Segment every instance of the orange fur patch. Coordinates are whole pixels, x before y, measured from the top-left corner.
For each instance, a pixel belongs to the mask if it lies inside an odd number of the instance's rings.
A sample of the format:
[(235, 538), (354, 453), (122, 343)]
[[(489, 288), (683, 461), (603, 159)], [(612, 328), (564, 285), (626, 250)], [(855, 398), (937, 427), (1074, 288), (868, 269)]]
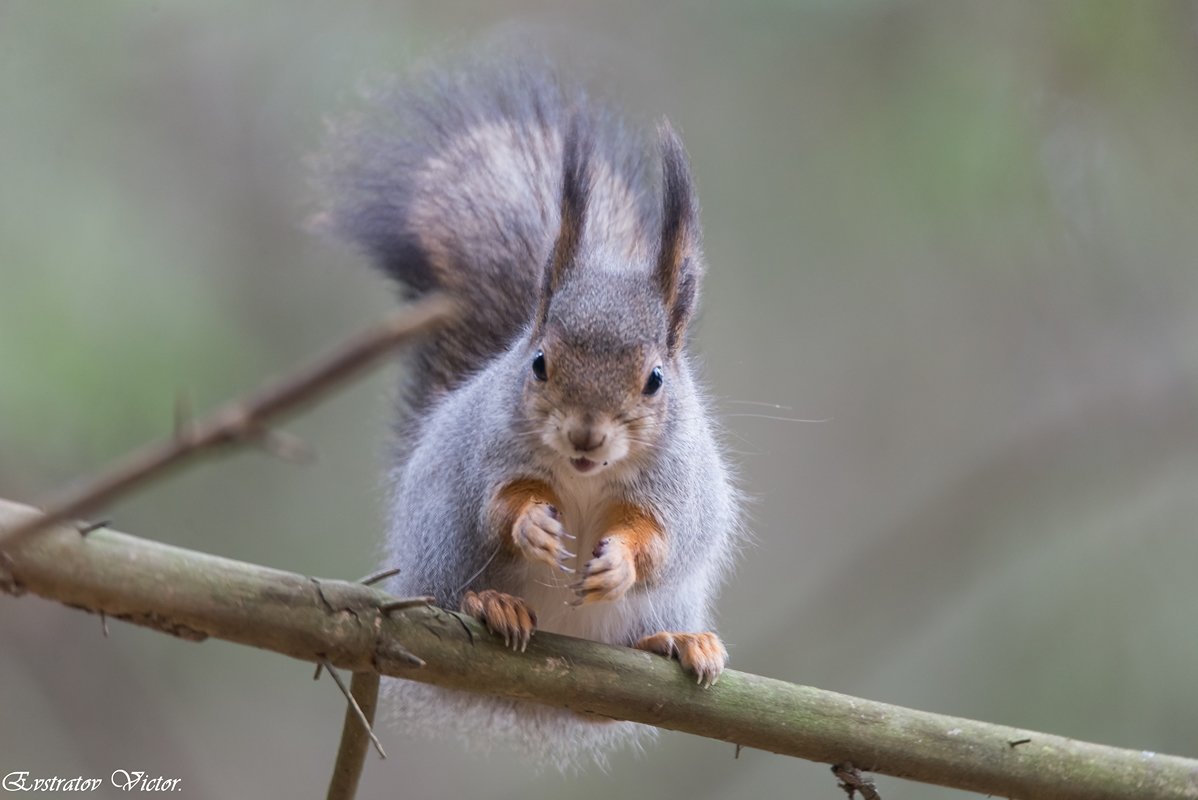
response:
[(558, 506), (559, 502), (556, 494), (545, 482), (532, 479), (521, 479), (505, 485), (492, 498), (489, 509), (489, 516), (494, 526), (493, 530), (498, 534), (504, 547), (514, 552), (516, 547), (513, 537), (513, 527), (521, 515), (533, 504), (542, 503)]
[(643, 584), (652, 582), (655, 578), (660, 564), (666, 553), (666, 544), (664, 531), (654, 517), (647, 511), (639, 507), (625, 503), (618, 503), (609, 510), (605, 527), (606, 531), (602, 538), (619, 536), (632, 555), (638, 583)]

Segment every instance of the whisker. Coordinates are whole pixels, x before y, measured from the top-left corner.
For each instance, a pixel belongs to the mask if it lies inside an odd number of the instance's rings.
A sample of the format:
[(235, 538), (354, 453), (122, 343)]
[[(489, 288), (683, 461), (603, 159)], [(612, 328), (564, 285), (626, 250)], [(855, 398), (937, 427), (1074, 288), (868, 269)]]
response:
[(792, 406), (778, 404), (758, 401), (727, 399), (722, 401), (731, 404), (751, 405), (771, 408), (779, 410), (792, 411), (794, 410)]
[(834, 421), (832, 417), (817, 419), (792, 418), (772, 415), (745, 413), (736, 413), (732, 414), (725, 414), (725, 418), (731, 418), (744, 417), (798, 423), (805, 423), (818, 424)]

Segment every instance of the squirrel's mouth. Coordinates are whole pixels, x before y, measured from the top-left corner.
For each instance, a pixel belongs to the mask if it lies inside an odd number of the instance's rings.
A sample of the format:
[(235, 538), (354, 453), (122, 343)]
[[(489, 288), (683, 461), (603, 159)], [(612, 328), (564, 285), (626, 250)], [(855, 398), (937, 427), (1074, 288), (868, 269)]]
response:
[(585, 474), (591, 471), (598, 466), (598, 463), (585, 458), (571, 458), (570, 462), (574, 469), (580, 473)]

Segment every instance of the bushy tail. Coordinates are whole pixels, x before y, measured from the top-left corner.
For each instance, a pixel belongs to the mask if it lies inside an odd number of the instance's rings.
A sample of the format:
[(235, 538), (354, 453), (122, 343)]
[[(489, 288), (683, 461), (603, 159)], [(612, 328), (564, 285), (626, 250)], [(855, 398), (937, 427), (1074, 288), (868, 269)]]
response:
[(553, 768), (568, 774), (594, 766), (607, 769), (610, 755), (625, 750), (640, 752), (658, 734), (655, 728), (634, 722), (607, 720), (529, 701), (486, 696), (471, 692), (445, 689), (402, 679), (384, 679), (383, 688), (385, 720), (404, 730), (456, 742), (476, 751), (498, 755), (515, 755), (538, 769)]
[(418, 408), (451, 388), (506, 348), (531, 320), (536, 310), (544, 268), (558, 231), (564, 137), (570, 123), (586, 127), (600, 163), (602, 202), (593, 203), (592, 225), (600, 230), (633, 230), (643, 223), (641, 146), (630, 142), (618, 120), (564, 85), (545, 60), (490, 54), (486, 59), (428, 70), (420, 80), (373, 94), (368, 109), (336, 126), (318, 167), (327, 199), (323, 221), (334, 233), (360, 246), (411, 298), (439, 288), (453, 294), (464, 308), (460, 319), (415, 354), (407, 401)]

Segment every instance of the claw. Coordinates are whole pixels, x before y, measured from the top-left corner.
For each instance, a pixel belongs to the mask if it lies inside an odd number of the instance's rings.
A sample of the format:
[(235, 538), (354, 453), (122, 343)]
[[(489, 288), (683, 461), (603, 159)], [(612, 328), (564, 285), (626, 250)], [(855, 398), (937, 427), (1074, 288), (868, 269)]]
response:
[(520, 599), (491, 590), (487, 590), (481, 593), (467, 592), (462, 603), (462, 611), (483, 621), (492, 635), (503, 638), (505, 648), (509, 647), (516, 651), (521, 651), (525, 649), (537, 624), (536, 612)]
[(645, 637), (636, 643), (636, 647), (677, 659), (681, 662), (684, 669), (695, 676), (697, 685), (704, 689), (710, 689), (720, 678), (727, 656), (726, 651), (719, 639), (712, 633), (699, 634), (664, 632)]
[(557, 508), (547, 503), (536, 503), (526, 509), (513, 525), (513, 536), (526, 558), (532, 561), (554, 564), (567, 557), (575, 560), (577, 555), (563, 548), (564, 541), (576, 538), (564, 530), (561, 524), (561, 516)]

